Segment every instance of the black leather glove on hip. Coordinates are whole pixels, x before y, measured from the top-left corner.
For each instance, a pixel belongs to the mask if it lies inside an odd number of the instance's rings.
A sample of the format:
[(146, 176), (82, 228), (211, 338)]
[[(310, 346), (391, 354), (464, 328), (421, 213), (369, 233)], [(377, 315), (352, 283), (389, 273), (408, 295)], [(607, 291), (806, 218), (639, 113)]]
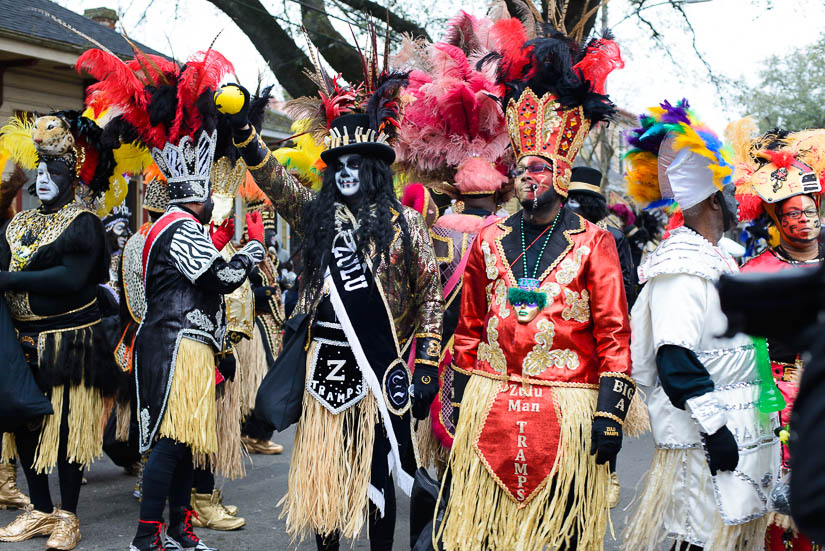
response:
[(733, 471), (738, 464), (739, 459), (738, 448), (735, 438), (727, 426), (724, 426), (716, 432), (710, 435), (701, 432), (702, 440), (711, 474), (715, 476), (720, 471)]

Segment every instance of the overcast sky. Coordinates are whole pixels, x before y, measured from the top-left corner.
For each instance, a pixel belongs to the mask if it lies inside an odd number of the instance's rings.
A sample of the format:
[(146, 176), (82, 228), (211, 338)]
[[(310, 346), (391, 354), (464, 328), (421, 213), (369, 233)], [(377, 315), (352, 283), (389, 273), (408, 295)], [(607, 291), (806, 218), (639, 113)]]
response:
[[(608, 6), (609, 22), (621, 47), (626, 66), (623, 70), (614, 72), (608, 80), (608, 92), (619, 106), (632, 112), (639, 112), (665, 98), (673, 100), (687, 97), (702, 117), (721, 134), (727, 123), (745, 114), (735, 101), (724, 101), (723, 95), (710, 81), (707, 70), (693, 51), (690, 36), (679, 15), (669, 6), (650, 7), (642, 13), (661, 31), (675, 59), (675, 63), (650, 36), (650, 32), (634, 17), (624, 19), (630, 10), (628, 0), (612, 0)], [(696, 32), (696, 43), (714, 73), (732, 79), (754, 83), (767, 58), (776, 54), (783, 54), (813, 42), (820, 36), (825, 15), (825, 0), (712, 0), (683, 6)], [(274, 83), (274, 77), (251, 43), (230, 19), (206, 0), (180, 0), (176, 14), (173, 0), (57, 0), (60, 4), (82, 13), (84, 9), (104, 6), (116, 9), (123, 17), (121, 22), (131, 38), (181, 59), (200, 49), (205, 49), (216, 35), (222, 31), (214, 46), (232, 61), (242, 82), (251, 87), (255, 86), (259, 72), (263, 73), (264, 83)], [(443, 15), (447, 18), (462, 8), (473, 13), (483, 13), (486, 0), (469, 0), (463, 3), (452, 0), (442, 4), (450, 6)], [(299, 23), (298, 9), (293, 6), (293, 19)], [(275, 5), (275, 0), (262, 0), (265, 6)], [(649, 0), (648, 5), (658, 4), (657, 0)]]

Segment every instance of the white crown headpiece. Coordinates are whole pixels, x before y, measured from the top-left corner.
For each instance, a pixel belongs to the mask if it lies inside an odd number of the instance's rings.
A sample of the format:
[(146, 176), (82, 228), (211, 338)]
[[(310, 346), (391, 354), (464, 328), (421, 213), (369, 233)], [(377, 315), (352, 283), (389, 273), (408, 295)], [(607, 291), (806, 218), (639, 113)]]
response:
[(162, 149), (152, 148), (152, 154), (153, 158), (167, 180), (170, 204), (194, 202), (204, 202), (210, 197), (210, 179), (217, 139), (217, 129), (210, 134), (201, 130), (195, 145), (189, 136), (184, 136), (177, 145), (167, 142)]

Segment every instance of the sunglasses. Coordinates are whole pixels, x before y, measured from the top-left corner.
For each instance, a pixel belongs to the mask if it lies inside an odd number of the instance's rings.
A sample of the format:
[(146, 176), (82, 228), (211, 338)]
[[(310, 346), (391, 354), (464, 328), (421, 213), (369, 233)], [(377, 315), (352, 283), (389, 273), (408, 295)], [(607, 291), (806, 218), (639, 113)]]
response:
[(552, 166), (545, 163), (539, 162), (534, 162), (527, 165), (526, 167), (522, 166), (516, 166), (511, 172), (511, 177), (516, 178), (520, 176), (526, 172), (533, 174), (540, 174), (545, 171), (552, 171)]

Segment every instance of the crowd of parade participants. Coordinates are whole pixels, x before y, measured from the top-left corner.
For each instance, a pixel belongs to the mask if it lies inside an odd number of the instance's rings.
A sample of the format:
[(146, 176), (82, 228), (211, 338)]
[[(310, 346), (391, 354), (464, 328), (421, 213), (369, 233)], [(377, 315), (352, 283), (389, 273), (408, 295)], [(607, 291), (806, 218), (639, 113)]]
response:
[[(104, 455), (135, 478), (134, 535), (121, 543), (133, 551), (210, 551), (208, 530), (235, 531), (239, 549), (247, 532), (242, 503), (225, 505), (220, 487), (246, 475), (247, 455), (283, 453), (272, 433), (294, 427), (287, 488), (271, 499), (271, 518), (282, 518), (292, 546), (307, 538), (326, 551), (366, 536), (373, 551), (393, 550), (399, 500), (410, 500), (410, 534), (394, 548), (425, 550), (602, 550), (607, 535), (628, 551), (810, 551), (825, 540), (825, 478), (821, 453), (821, 330), (821, 201), (825, 179), (825, 129), (759, 129), (751, 117), (712, 130), (685, 98), (665, 100), (641, 114), (636, 129), (615, 129), (616, 107), (606, 92), (608, 74), (624, 66), (619, 46), (609, 32), (592, 37), (523, 21), (500, 8), (483, 16), (459, 12), (438, 42), (405, 37), (380, 56), (375, 29), (360, 57), (364, 80), (349, 83), (327, 71), (313, 46), (306, 74), (319, 93), (285, 102), (294, 133), (287, 147), (267, 147), (261, 132), (271, 90), (231, 83), (232, 63), (212, 47), (180, 62), (139, 51), (125, 61), (102, 49), (90, 48), (77, 61), (77, 71), (90, 80), (83, 110), (13, 117), (0, 130), (0, 158), (7, 164), (0, 194), (0, 368), (6, 375), (0, 402), (0, 507), (22, 510), (0, 533), (0, 543), (47, 536), (46, 549), (72, 550), (80, 543), (83, 475)], [(647, 434), (655, 449), (642, 481), (619, 480), (623, 439)], [(577, 154), (593, 149), (598, 132), (622, 142), (622, 157), (587, 166)], [(634, 499), (624, 526), (614, 532), (609, 513), (618, 503), (623, 484)], [(143, 181), (136, 213), (124, 205), (130, 178)], [(40, 206), (16, 212), (18, 193), (35, 194)], [(291, 229), (293, 246), (285, 251), (284, 222)], [(59, 501), (51, 496), (49, 478), (58, 480)]]

